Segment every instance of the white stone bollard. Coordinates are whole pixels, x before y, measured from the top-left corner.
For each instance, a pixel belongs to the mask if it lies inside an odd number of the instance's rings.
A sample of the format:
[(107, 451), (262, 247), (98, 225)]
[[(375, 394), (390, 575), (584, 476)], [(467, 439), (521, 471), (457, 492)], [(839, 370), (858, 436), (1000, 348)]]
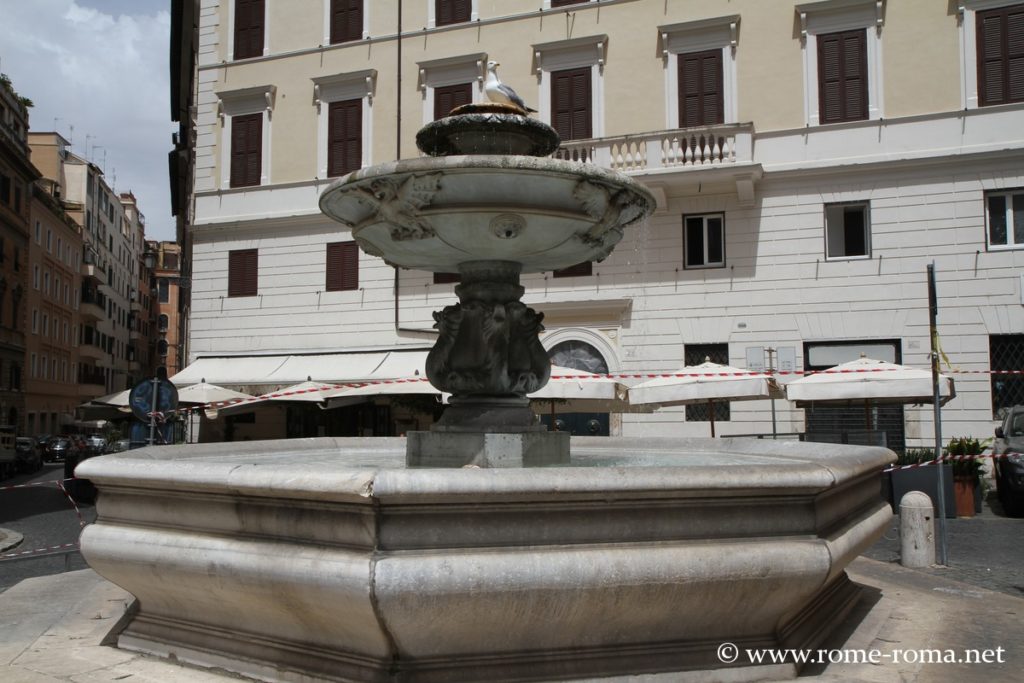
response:
[(910, 491), (904, 495), (900, 502), (900, 518), (901, 564), (905, 567), (915, 568), (931, 566), (935, 561), (934, 508), (929, 495), (919, 491)]

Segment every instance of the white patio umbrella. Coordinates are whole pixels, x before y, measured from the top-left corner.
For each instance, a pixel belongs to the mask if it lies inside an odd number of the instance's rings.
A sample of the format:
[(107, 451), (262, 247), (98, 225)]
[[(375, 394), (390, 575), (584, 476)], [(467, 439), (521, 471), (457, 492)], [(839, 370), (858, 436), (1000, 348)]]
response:
[(92, 400), (92, 403), (102, 404), (120, 407), (127, 407), (129, 404), (129, 400), (130, 390), (125, 390), (113, 393)]
[(379, 380), (361, 386), (357, 386), (327, 390), (323, 392), (324, 397), (327, 402), (327, 408), (337, 408), (369, 401), (382, 396), (436, 395), (442, 401), (446, 401), (450, 395), (440, 391), (430, 384), (424, 374), (413, 378), (403, 379)]
[(653, 379), (629, 388), (629, 402), (636, 405), (655, 404), (659, 407), (696, 404), (709, 404), (711, 436), (715, 437), (714, 402), (768, 399), (782, 397), (782, 393), (773, 376), (706, 361), (697, 366), (686, 366), (664, 377)]
[(637, 408), (629, 404), (627, 386), (607, 376), (576, 369), (557, 366), (552, 366), (549, 382), (538, 391), (527, 395), (531, 402), (539, 403), (550, 402), (551, 424), (555, 426), (556, 402), (562, 401), (567, 404), (566, 412), (631, 412), (650, 411), (645, 408)]
[[(864, 403), (867, 426), (870, 430), (870, 405), (880, 403), (912, 404), (919, 403), (933, 403), (934, 398), (931, 371), (896, 364), (869, 358), (863, 357), (789, 382), (785, 387), (786, 397), (799, 405), (810, 402), (847, 403)], [(939, 374), (940, 406), (956, 396), (953, 378)]]
[(178, 389), (178, 395), (179, 403), (197, 404), (202, 405), (221, 402), (253, 398), (252, 395), (236, 391), (215, 385), (206, 383), (205, 378), (199, 383)]

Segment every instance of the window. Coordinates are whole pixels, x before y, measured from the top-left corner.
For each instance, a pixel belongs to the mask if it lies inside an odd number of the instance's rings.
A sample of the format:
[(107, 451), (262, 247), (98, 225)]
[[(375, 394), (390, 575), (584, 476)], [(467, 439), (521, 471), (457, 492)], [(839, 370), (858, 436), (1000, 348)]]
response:
[(264, 52), (265, 16), (265, 0), (235, 0), (234, 9), (234, 32), (233, 59), (243, 59), (262, 56)]
[(822, 124), (868, 119), (866, 30), (854, 30), (817, 36), (818, 62), (819, 120)]
[(159, 356), (164, 357), (168, 356), (169, 345), (166, 339), (162, 339), (157, 342), (157, 352)]
[(986, 194), (986, 208), (987, 242), (990, 249), (1020, 248), (1024, 246), (1024, 188), (1012, 191), (991, 192)]
[(33, 266), (33, 283), (34, 289), (39, 290), (40, 288), (40, 270), (38, 265)]
[(562, 269), (553, 271), (553, 278), (573, 277), (588, 276), (592, 275), (592, 262), (587, 261)]
[(160, 314), (158, 318), (158, 331), (162, 333), (167, 331), (169, 324), (169, 316), (166, 314)]
[(719, 124), (724, 123), (724, 98), (722, 56), (722, 49), (716, 49), (678, 55), (679, 127), (683, 128)]
[(578, 4), (582, 4), (591, 1), (589, 0), (550, 0), (550, 7), (555, 8)]
[(38, 219), (35, 223), (35, 240), (37, 244), (41, 244), (41, 225)]
[(359, 169), (362, 165), (362, 99), (351, 99), (329, 103), (328, 121), (328, 177), (336, 177)]
[(684, 216), (684, 267), (691, 268), (725, 267), (724, 213), (713, 214)]
[(449, 284), (461, 282), (461, 277), (459, 273), (455, 273), (433, 272), (433, 284)]
[(0, 174), (0, 201), (4, 204), (10, 204), (11, 200), (11, 180), (8, 176)]
[[(686, 344), (684, 350), (684, 365), (689, 366), (699, 365), (707, 361), (725, 365), (729, 364), (728, 343), (712, 343), (710, 344)], [(705, 403), (686, 406), (686, 421), (711, 421), (711, 408)], [(714, 422), (730, 421), (730, 407), (729, 403), (714, 402)]]
[(825, 223), (826, 255), (827, 259), (870, 257), (870, 234), (869, 205), (865, 203), (833, 204), (825, 206)]
[(38, 331), (39, 317), (39, 313), (37, 309), (33, 309), (32, 314), (32, 333), (37, 335)]
[(46, 236), (46, 248), (48, 253), (52, 253), (52, 230), (48, 228)]
[(20, 247), (16, 246), (14, 248), (13, 263), (13, 267), (15, 272), (20, 271)]
[(1024, 4), (976, 13), (978, 100), (979, 106), (985, 106), (1024, 101)]
[(333, 44), (362, 39), (364, 30), (363, 5), (363, 0), (330, 0), (330, 10), (329, 24), (330, 28), (329, 43)]
[(804, 109), (807, 126), (881, 118), (883, 113), (882, 29), (884, 24), (886, 3), (875, 0), (819, 0), (796, 5), (804, 65)]
[(260, 185), (262, 170), (262, 137), (263, 117), (262, 113), (233, 116), (231, 125), (230, 172), (230, 188)]
[(359, 253), (357, 245), (354, 241), (327, 243), (326, 252), (326, 291), (335, 291), (356, 290), (359, 286)]
[(473, 102), (472, 83), (463, 83), (434, 88), (434, 120), (446, 117), (455, 108)]
[(471, 0), (434, 0), (435, 26), (441, 26), (471, 21), (473, 8)]
[(562, 140), (585, 139), (592, 137), (592, 103), (591, 68), (585, 67), (551, 72), (551, 100), (552, 104), (551, 125), (558, 133)]
[(30, 371), (31, 377), (36, 378), (38, 375), (38, 359), (37, 355), (34, 351), (31, 355), (30, 366)]
[(157, 282), (158, 298), (159, 303), (169, 303), (169, 282), (167, 278), (159, 278)]
[(999, 334), (989, 336), (991, 377), (992, 414), (994, 419), (1003, 419), (1007, 408), (1024, 403), (1024, 374), (1019, 374), (1024, 368), (1024, 334)]
[(228, 297), (237, 297), (256, 296), (258, 289), (258, 249), (248, 249), (246, 250), (233, 250), (229, 252), (228, 283)]

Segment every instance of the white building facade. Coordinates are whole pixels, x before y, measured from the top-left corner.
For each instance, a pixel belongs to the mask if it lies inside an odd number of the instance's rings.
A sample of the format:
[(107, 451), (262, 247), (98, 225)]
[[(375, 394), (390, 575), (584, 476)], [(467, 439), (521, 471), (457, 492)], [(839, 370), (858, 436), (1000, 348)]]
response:
[[(354, 264), (330, 265), (331, 246), (352, 241), (349, 229), (320, 215), (317, 197), (337, 176), (361, 166), (416, 156), (414, 133), (437, 114), (437, 102), (482, 101), (482, 63), (496, 59), (503, 77), (563, 135), (562, 155), (615, 168), (644, 182), (658, 198), (658, 211), (645, 225), (632, 227), (608, 260), (568, 272), (524, 275), (525, 301), (546, 314), (543, 342), (557, 362), (609, 373), (662, 372), (710, 359), (756, 370), (771, 364), (783, 381), (863, 354), (922, 368), (930, 367), (926, 266), (936, 264), (943, 371), (954, 373), (958, 396), (943, 411), (945, 434), (988, 437), (1002, 408), (1024, 400), (1024, 383), (996, 371), (1024, 369), (1024, 63), (1014, 44), (1024, 44), (1024, 2), (977, 0), (959, 2), (847, 0), (690, 3), (643, 0), (528, 2), (406, 0), (400, 25), (396, 2), (341, 3), (329, 0), (201, 0), (197, 73), (190, 361), (225, 370), (221, 383), (253, 390), (277, 388), (293, 378), (260, 369), (294, 356), (312, 356), (310, 378), (327, 382), (355, 380), (382, 352), (430, 348), (433, 311), (453, 302), (452, 285), (428, 272), (397, 270), (362, 252)], [(611, 434), (706, 436), (707, 417), (691, 407), (610, 417)], [(790, 433), (846, 428), (864, 417), (862, 408), (810, 411), (776, 401), (776, 431)], [(931, 407), (881, 408), (891, 447), (931, 444)], [(772, 432), (770, 402), (733, 403), (717, 420), (719, 435)], [(331, 269), (346, 269), (343, 286)]]

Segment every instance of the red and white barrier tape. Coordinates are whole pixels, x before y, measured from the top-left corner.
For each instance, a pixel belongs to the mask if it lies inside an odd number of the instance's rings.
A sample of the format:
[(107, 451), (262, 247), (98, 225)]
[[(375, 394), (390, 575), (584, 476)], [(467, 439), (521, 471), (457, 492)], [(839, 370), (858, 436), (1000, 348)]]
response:
[(1012, 456), (1020, 456), (1024, 454), (1011, 452), (1000, 454), (960, 455), (944, 455), (938, 459), (905, 465), (891, 466), (883, 470), (883, 473), (898, 470), (904, 470), (933, 465), (939, 463), (959, 461), (964, 461), (976, 459), (995, 459), (1004, 458)]
[(12, 485), (0, 486), (0, 491), (13, 489), (26, 488), (54, 485), (60, 485), (64, 482), (72, 480), (70, 479), (60, 479), (56, 480), (51, 480)]

